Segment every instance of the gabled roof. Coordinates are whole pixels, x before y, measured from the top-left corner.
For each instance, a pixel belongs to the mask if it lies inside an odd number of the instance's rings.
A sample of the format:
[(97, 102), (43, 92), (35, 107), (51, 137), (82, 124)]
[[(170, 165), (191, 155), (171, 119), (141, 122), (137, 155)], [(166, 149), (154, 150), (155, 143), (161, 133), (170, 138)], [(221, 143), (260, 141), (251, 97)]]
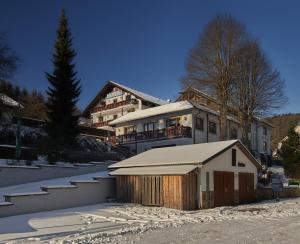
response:
[(4, 105), (12, 107), (16, 107), (21, 106), (19, 107), (23, 108), (23, 106), (13, 99), (6, 95), (2, 93), (0, 93), (0, 100)]
[(223, 141), (207, 143), (195, 144), (180, 146), (169, 147), (153, 149), (139, 154), (130, 158), (109, 166), (110, 169), (124, 168), (139, 167), (162, 166), (179, 165), (195, 165), (204, 164), (208, 162), (223, 152), (235, 145), (237, 145), (245, 154), (256, 166), (257, 168), (261, 168), (260, 164), (247, 149), (239, 140), (230, 140), (226, 141)]
[(114, 86), (131, 93), (141, 100), (149, 102), (155, 105), (163, 105), (169, 103), (166, 101), (161, 99), (150, 95), (145, 93), (128, 87), (113, 81), (108, 81), (105, 86), (101, 89), (95, 97), (88, 105), (85, 110), (84, 109), (83, 115), (88, 115), (89, 111), (92, 107), (96, 105), (100, 96), (105, 94), (112, 86)]
[[(213, 110), (208, 108), (208, 107), (189, 101), (180, 101), (178, 102), (170, 103), (165, 105), (161, 105), (161, 106), (150, 108), (129, 113), (116, 119), (109, 123), (111, 125), (116, 125), (118, 124), (127, 122), (155, 116), (174, 112), (177, 112), (194, 108), (196, 108), (200, 110), (205, 111), (211, 114), (218, 116), (219, 112)], [(227, 119), (233, 121), (237, 123), (239, 123), (239, 121), (234, 118), (230, 116), (227, 116)]]

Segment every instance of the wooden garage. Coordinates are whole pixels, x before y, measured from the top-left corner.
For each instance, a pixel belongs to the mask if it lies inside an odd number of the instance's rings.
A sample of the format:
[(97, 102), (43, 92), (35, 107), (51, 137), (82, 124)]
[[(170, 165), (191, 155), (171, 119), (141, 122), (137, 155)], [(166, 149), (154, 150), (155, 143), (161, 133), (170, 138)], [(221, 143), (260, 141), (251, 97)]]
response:
[(240, 141), (236, 140), (219, 142), (208, 143), (153, 149), (117, 163), (110, 166), (112, 176), (116, 176), (117, 186), (117, 198), (118, 202), (123, 202), (141, 204), (151, 206), (160, 206), (185, 210), (192, 210), (200, 208), (205, 208), (229, 205), (234, 205), (239, 203), (250, 202), (254, 200), (257, 180), (257, 172), (261, 167), (259, 163), (242, 144)]

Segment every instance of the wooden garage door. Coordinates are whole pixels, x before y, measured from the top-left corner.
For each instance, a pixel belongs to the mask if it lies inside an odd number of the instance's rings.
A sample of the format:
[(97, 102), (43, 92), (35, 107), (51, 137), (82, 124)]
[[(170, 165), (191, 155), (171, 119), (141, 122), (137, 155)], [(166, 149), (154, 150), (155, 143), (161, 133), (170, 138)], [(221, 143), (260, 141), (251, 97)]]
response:
[(145, 205), (161, 206), (162, 204), (162, 178), (161, 176), (141, 176), (142, 180), (142, 204)]
[(214, 172), (214, 206), (227, 206), (234, 205), (234, 174), (233, 172), (215, 171)]
[(239, 203), (244, 203), (251, 202), (253, 201), (255, 196), (254, 193), (254, 174), (252, 173), (241, 173), (240, 171), (239, 176)]

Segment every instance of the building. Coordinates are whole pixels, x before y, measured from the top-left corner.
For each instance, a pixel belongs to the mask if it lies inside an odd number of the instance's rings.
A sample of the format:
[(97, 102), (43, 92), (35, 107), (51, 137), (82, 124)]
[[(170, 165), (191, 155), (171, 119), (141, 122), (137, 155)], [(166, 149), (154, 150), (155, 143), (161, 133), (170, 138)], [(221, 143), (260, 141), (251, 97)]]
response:
[[(116, 142), (121, 145), (128, 147), (133, 152), (140, 153), (153, 148), (202, 143), (219, 141), (219, 112), (211, 109), (206, 106), (190, 101), (180, 101), (132, 113), (122, 116), (109, 124), (116, 127)], [(256, 142), (257, 150), (260, 153), (269, 155), (271, 142), (271, 126), (260, 127), (251, 133), (251, 138)], [(227, 139), (241, 139), (241, 134), (239, 127), (239, 121), (233, 116), (227, 116), (228, 123)]]
[(13, 99), (6, 95), (2, 93), (0, 93), (0, 120), (6, 122), (10, 122), (15, 115), (19, 108), (23, 109), (23, 106), (19, 103)]
[[(265, 164), (272, 159), (270, 159), (271, 151), (271, 134), (273, 125), (262, 119), (258, 117), (254, 117), (249, 132), (249, 137), (251, 149), (251, 152), (256, 155), (256, 157), (260, 158)], [(220, 104), (216, 98), (208, 94), (193, 87), (189, 86), (182, 92), (181, 92), (176, 101), (182, 101), (187, 100), (192, 102), (206, 107), (214, 111), (218, 111)], [(233, 106), (228, 106), (228, 112), (229, 116), (233, 117), (238, 118), (238, 113), (237, 109)]]
[(167, 102), (163, 100), (133, 89), (120, 84), (113, 81), (108, 81), (104, 87), (100, 90), (96, 96), (88, 105), (84, 111), (83, 114), (84, 117), (90, 118), (91, 123), (94, 127), (99, 128), (111, 130), (112, 128), (107, 124), (110, 122), (128, 113), (144, 109), (162, 105), (167, 104)]
[(120, 202), (127, 202), (147, 205), (158, 206), (187, 210), (237, 204), (254, 201), (257, 181), (257, 173), (261, 168), (260, 164), (239, 140), (231, 140), (207, 143), (153, 149), (130, 158), (109, 166), (110, 175), (116, 176), (117, 182), (117, 200)]

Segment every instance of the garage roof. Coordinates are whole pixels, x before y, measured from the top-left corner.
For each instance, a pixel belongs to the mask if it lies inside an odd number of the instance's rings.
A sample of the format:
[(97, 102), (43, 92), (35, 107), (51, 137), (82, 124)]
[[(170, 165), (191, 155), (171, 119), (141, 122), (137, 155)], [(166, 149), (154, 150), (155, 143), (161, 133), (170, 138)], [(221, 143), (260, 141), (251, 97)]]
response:
[(217, 142), (196, 144), (180, 146), (169, 147), (153, 149), (137, 155), (130, 158), (109, 166), (110, 169), (122, 168), (135, 167), (156, 166), (171, 165), (181, 165), (202, 164), (210, 160), (229, 148), (236, 144), (239, 146), (239, 147), (258, 168), (260, 165), (257, 161), (239, 140), (230, 140), (228, 141), (221, 141)]
[(141, 167), (125, 168), (121, 168), (117, 169), (110, 173), (110, 175), (116, 176), (117, 175), (171, 175), (183, 175), (188, 173), (192, 171), (198, 167), (195, 165), (173, 165), (171, 166), (163, 166)]

